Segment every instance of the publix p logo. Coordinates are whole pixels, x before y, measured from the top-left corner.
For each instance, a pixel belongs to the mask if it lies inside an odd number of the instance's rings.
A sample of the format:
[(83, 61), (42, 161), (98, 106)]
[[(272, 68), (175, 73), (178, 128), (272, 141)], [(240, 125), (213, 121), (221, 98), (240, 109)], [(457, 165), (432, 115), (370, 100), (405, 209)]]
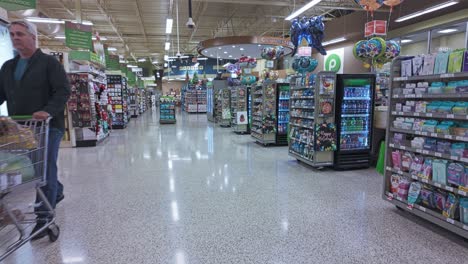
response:
[(325, 63), (325, 69), (326, 71), (339, 72), (341, 68), (342, 62), (340, 56), (336, 54), (329, 54), (331, 55), (327, 56)]

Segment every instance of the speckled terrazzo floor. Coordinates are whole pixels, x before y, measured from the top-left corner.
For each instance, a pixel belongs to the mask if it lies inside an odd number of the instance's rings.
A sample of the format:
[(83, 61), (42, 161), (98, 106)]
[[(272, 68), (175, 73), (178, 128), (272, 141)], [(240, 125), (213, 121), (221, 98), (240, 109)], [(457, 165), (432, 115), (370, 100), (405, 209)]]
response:
[(45, 239), (27, 244), (7, 259), (5, 263), (37, 264), (72, 263), (172, 263), (176, 264), (264, 263), (468, 263), (468, 244), (458, 237), (420, 219), (399, 211), (381, 199), (381, 177), (371, 169), (351, 172), (315, 171), (299, 164), (287, 154), (287, 147), (265, 148), (255, 144), (249, 135), (240, 136), (206, 121), (206, 115), (180, 115), (176, 125), (159, 126), (157, 114), (148, 112), (130, 124), (128, 129), (114, 132), (106, 143), (94, 148), (62, 149), (60, 159), (60, 176), (66, 188), (66, 198), (57, 208), (58, 220), (62, 232), (58, 241), (52, 244)]

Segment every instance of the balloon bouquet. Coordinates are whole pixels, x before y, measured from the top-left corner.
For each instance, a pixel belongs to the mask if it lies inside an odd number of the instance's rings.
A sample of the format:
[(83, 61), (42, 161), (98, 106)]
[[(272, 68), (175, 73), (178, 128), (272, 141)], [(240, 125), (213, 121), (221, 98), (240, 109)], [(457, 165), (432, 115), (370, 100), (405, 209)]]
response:
[[(400, 54), (401, 49), (400, 45), (396, 42), (391, 40), (387, 41), (380, 37), (374, 37), (368, 40), (362, 40), (358, 42), (354, 45), (353, 52), (356, 59), (361, 60), (366, 68), (371, 68), (369, 67), (373, 65), (380, 69), (386, 63), (390, 62)], [(374, 11), (384, 5), (390, 6), (391, 10), (390, 15), (393, 10), (394, 6), (398, 5), (405, 0), (356, 0), (354, 1), (367, 11), (371, 12), (372, 16)]]
[[(242, 69), (251, 69), (256, 67), (257, 63), (256, 59), (246, 56), (242, 56), (239, 60), (239, 61), (234, 64), (230, 63), (225, 66), (225, 68), (227, 71), (237, 75), (240, 76), (242, 72)], [(255, 83), (256, 79), (257, 78), (249, 73), (241, 76), (240, 80), (236, 78), (228, 78), (228, 85), (230, 86), (234, 86), (242, 84), (247, 85), (249, 85)]]
[[(277, 60), (284, 56), (284, 47), (280, 46), (267, 46), (269, 47), (264, 47), (261, 52), (261, 57), (266, 60)], [(279, 78), (279, 72), (274, 70), (270, 71), (268, 71), (265, 69), (262, 74), (263, 79), (267, 79), (276, 80)]]
[[(292, 53), (293, 57), (296, 53), (298, 48), (301, 44), (304, 39), (307, 41), (309, 47), (314, 48), (319, 51), (320, 54), (324, 55), (328, 54), (322, 44), (324, 37), (325, 26), (323, 22), (323, 17), (321, 16), (313, 17), (309, 18), (305, 17), (293, 19), (290, 30), (291, 40), (295, 48)], [(314, 71), (318, 65), (318, 61), (310, 57), (296, 57), (293, 62), (292, 67), (294, 70), (302, 74)]]

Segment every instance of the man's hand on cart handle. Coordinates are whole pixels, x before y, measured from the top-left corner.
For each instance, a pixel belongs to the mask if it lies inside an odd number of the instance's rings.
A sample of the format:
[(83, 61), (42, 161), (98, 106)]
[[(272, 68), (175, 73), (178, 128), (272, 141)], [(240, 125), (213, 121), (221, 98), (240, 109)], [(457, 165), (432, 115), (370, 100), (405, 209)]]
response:
[(40, 120), (47, 120), (50, 116), (50, 114), (44, 111), (40, 111), (33, 113), (33, 119)]

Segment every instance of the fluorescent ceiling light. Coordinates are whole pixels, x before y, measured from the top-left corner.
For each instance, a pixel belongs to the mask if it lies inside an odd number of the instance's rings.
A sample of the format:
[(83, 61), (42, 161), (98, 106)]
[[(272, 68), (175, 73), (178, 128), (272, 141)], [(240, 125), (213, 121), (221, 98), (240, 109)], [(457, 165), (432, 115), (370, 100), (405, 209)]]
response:
[[(24, 19), (30, 22), (37, 23), (60, 24), (64, 24), (67, 20), (63, 20), (54, 18), (50, 18), (34, 17), (28, 17)], [(88, 25), (92, 26), (94, 24), (90, 21), (82, 21), (81, 25), (82, 24), (84, 25)], [(76, 19), (70, 22), (77, 23)]]
[(58, 39), (65, 39), (65, 36), (56, 36), (53, 38)]
[(301, 8), (297, 10), (287, 17), (286, 16), (286, 20), (291, 20), (298, 16), (307, 10), (321, 2), (323, 0), (312, 0), (312, 1), (305, 5)]
[(232, 48), (235, 48), (237, 46), (233, 45)]
[(128, 63), (124, 60), (119, 60), (119, 64), (120, 63), (124, 64), (122, 63)]
[(240, 50), (243, 51), (245, 49), (241, 47)]
[(229, 52), (225, 51), (224, 50), (224, 54), (227, 54)]
[[(56, 36), (53, 38), (58, 39), (64, 39), (67, 37), (63, 36)], [(100, 40), (105, 41), (108, 39), (105, 37), (100, 37)], [(92, 39), (93, 40), (97, 40), (97, 38), (93, 36)]]
[(456, 32), (459, 30), (453, 28), (451, 29), (446, 29), (438, 31), (438, 33), (445, 34)]
[(166, 62), (169, 58), (169, 56), (168, 55), (164, 55), (164, 59)]
[(117, 48), (113, 47), (109, 47), (108, 50), (109, 51), (117, 51)]
[(322, 45), (325, 46), (341, 42), (346, 41), (346, 38), (344, 37), (339, 37), (341, 38), (332, 39), (328, 41), (323, 42)]
[(138, 62), (146, 62), (146, 58), (140, 58), (142, 59), (138, 59)]
[(459, 3), (459, 0), (452, 0), (450, 1), (449, 1), (436, 5), (433, 6), (417, 12), (401, 17), (395, 20), (397, 22), (401, 22), (412, 19), (419, 16), (429, 13), (448, 7)]
[(208, 58), (204, 57), (200, 58), (197, 58), (198, 61), (208, 60)]
[(127, 65), (128, 68), (136, 68), (138, 66), (133, 65), (129, 65), (131, 64)]
[(223, 47), (218, 47), (219, 50), (223, 49), (221, 48)]
[(166, 51), (170, 50), (170, 42), (166, 42), (165, 45), (165, 49)]
[(402, 38), (401, 43), (409, 43), (414, 41), (410, 39), (409, 39), (403, 39)]
[(171, 34), (172, 32), (173, 23), (173, 19), (171, 18), (167, 18), (166, 21), (166, 34)]
[(230, 55), (229, 54), (229, 58), (232, 58), (234, 56)]

